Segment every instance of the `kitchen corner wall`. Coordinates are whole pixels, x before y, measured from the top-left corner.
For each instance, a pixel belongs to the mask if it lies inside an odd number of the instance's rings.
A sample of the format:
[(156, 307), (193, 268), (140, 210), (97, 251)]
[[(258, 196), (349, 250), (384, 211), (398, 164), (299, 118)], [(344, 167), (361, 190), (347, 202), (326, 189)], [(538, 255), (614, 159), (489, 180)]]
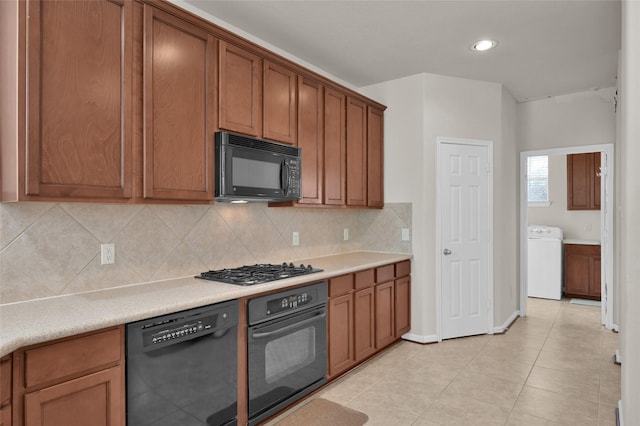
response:
[[(408, 203), (386, 204), (383, 210), (270, 208), (264, 203), (237, 205), (218, 203), (208, 206), (146, 205), (128, 205), (73, 203), (0, 203), (0, 304), (108, 288), (137, 283), (195, 275), (201, 271), (258, 263), (276, 263), (359, 250), (411, 253), (411, 242), (401, 240), (401, 228), (411, 228), (412, 204)], [(115, 265), (100, 265), (100, 247), (101, 243), (114, 243), (116, 248)], [(292, 234), (299, 231), (300, 246), (292, 246)], [(343, 239), (343, 228), (349, 228), (349, 241)]]

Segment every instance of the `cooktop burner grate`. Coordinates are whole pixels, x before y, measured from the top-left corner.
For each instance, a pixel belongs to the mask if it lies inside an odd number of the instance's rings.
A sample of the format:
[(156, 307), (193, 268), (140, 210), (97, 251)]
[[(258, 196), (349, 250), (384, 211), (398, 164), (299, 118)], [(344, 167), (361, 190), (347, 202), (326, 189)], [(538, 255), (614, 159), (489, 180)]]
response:
[(309, 265), (302, 264), (297, 266), (292, 263), (284, 263), (280, 265), (270, 264), (257, 264), (228, 269), (212, 270), (198, 274), (195, 278), (246, 286), (299, 276), (324, 271), (321, 269), (316, 269)]

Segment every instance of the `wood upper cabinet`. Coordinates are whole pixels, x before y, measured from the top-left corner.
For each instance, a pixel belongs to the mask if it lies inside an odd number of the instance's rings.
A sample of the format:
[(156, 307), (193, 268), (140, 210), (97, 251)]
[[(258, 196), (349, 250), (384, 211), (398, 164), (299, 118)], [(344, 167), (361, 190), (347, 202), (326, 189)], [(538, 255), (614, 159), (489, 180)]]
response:
[(365, 102), (349, 97), (347, 99), (347, 130), (346, 145), (347, 149), (346, 162), (346, 179), (347, 193), (346, 204), (349, 206), (367, 206), (367, 164), (368, 160), (367, 153), (367, 107)]
[(219, 42), (219, 128), (261, 138), (263, 117), (262, 110), (262, 87), (263, 67), (262, 60), (259, 56), (225, 41)]
[(14, 404), (18, 405), (14, 422), (28, 426), (74, 426), (86, 425), (89, 418), (91, 424), (110, 426), (125, 426), (124, 353), (124, 326), (119, 326), (82, 335), (25, 348), (14, 352), (14, 362), (18, 377), (24, 378), (23, 383), (17, 384), (14, 393)]
[(130, 198), (132, 194), (131, 89), (132, 33), (132, 2), (115, 0), (35, 1), (26, 2), (26, 16), (22, 16), (27, 27), (26, 113), (27, 117), (26, 152), (18, 158), (25, 157), (26, 167), (19, 166), (20, 174), (27, 181), (23, 194), (28, 196), (105, 198), (116, 199)]
[(601, 300), (601, 245), (564, 244), (564, 277), (565, 295), (568, 297), (575, 297), (596, 300)]
[(346, 95), (326, 87), (324, 97), (324, 204), (331, 205), (345, 205), (346, 197)]
[(323, 203), (324, 167), (323, 93), (323, 86), (317, 82), (301, 76), (298, 80), (298, 145), (301, 149), (302, 157), (302, 199), (297, 202), (300, 204), (318, 205)]
[(368, 105), (367, 112), (367, 206), (372, 207), (380, 208), (384, 207), (384, 146), (383, 142), (384, 138), (384, 112), (380, 109)]
[(296, 144), (298, 138), (297, 115), (297, 81), (298, 77), (296, 73), (284, 67), (266, 60), (264, 61), (263, 82), (263, 134), (264, 138), (280, 142), (291, 144)]
[(601, 166), (601, 155), (598, 151), (593, 153), (573, 154), (567, 155), (567, 210), (600, 210), (600, 202), (601, 180), (600, 174)]
[(213, 165), (214, 158), (213, 139), (216, 126), (215, 121), (216, 98), (215, 94), (216, 78), (216, 39), (201, 28), (148, 5), (144, 5), (144, 49), (145, 55), (143, 64), (144, 86), (144, 198), (205, 201), (213, 199)]

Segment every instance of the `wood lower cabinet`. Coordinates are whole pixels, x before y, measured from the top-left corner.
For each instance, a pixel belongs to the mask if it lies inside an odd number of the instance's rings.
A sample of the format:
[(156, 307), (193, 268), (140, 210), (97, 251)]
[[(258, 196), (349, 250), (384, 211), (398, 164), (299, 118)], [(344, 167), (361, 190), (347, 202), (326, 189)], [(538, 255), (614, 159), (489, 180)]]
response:
[[(18, 107), (17, 123), (26, 127), (15, 132), (18, 139), (17, 151), (10, 140), (3, 140), (3, 156), (13, 150), (19, 163), (11, 165), (11, 169), (18, 169), (9, 182), (7, 174), (3, 175), (3, 200), (9, 201), (64, 197), (84, 199), (126, 199), (132, 197), (132, 22), (133, 2), (101, 0), (49, 1), (35, 0), (19, 4), (18, 35), (26, 37), (26, 60), (20, 64), (17, 80), (19, 106), (24, 96), (24, 109)], [(19, 59), (25, 59), (19, 51)]]
[(595, 151), (594, 153), (572, 154), (567, 155), (567, 210), (600, 210), (601, 184), (600, 170), (601, 166), (601, 153)]
[(564, 292), (567, 297), (572, 297), (595, 300), (601, 300), (601, 245), (564, 244)]
[(329, 279), (329, 296), (328, 343), (329, 348), (328, 371), (328, 378), (336, 377), (396, 341), (410, 329), (410, 261), (404, 261)]
[(375, 313), (376, 307), (375, 302), (374, 279), (375, 273), (374, 268), (354, 273), (355, 280), (354, 285), (354, 340), (356, 362), (359, 362), (370, 356), (376, 352), (375, 337)]
[(12, 412), (11, 414), (12, 406), (11, 404), (12, 400), (12, 356), (8, 355), (0, 359), (0, 426), (12, 426)]
[[(201, 28), (151, 6), (144, 5), (144, 49), (145, 55), (143, 63), (144, 87), (144, 179), (144, 199), (154, 199), (208, 201), (213, 200), (213, 167), (214, 155), (213, 142), (216, 112), (216, 39)], [(176, 51), (180, 59), (176, 60)]]
[(353, 275), (349, 274), (331, 279), (329, 281), (328, 322), (328, 376), (335, 376), (345, 371), (355, 364), (354, 348), (354, 309), (353, 286)]
[(262, 58), (255, 54), (225, 41), (219, 41), (219, 128), (258, 137), (262, 137), (262, 97), (263, 65)]
[(112, 328), (21, 349), (13, 353), (16, 376), (24, 379), (15, 385), (13, 404), (17, 405), (15, 423), (30, 426), (70, 426), (87, 424), (109, 426), (125, 426), (124, 349), (124, 326)]

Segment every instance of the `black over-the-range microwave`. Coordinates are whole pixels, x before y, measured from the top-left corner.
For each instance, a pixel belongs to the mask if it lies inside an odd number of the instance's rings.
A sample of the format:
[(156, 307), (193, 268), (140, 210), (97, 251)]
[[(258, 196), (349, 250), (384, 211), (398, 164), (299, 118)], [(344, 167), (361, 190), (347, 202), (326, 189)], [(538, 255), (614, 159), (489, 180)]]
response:
[(224, 131), (215, 132), (215, 200), (220, 201), (232, 202), (255, 201), (284, 201), (301, 199), (301, 148), (281, 144)]

